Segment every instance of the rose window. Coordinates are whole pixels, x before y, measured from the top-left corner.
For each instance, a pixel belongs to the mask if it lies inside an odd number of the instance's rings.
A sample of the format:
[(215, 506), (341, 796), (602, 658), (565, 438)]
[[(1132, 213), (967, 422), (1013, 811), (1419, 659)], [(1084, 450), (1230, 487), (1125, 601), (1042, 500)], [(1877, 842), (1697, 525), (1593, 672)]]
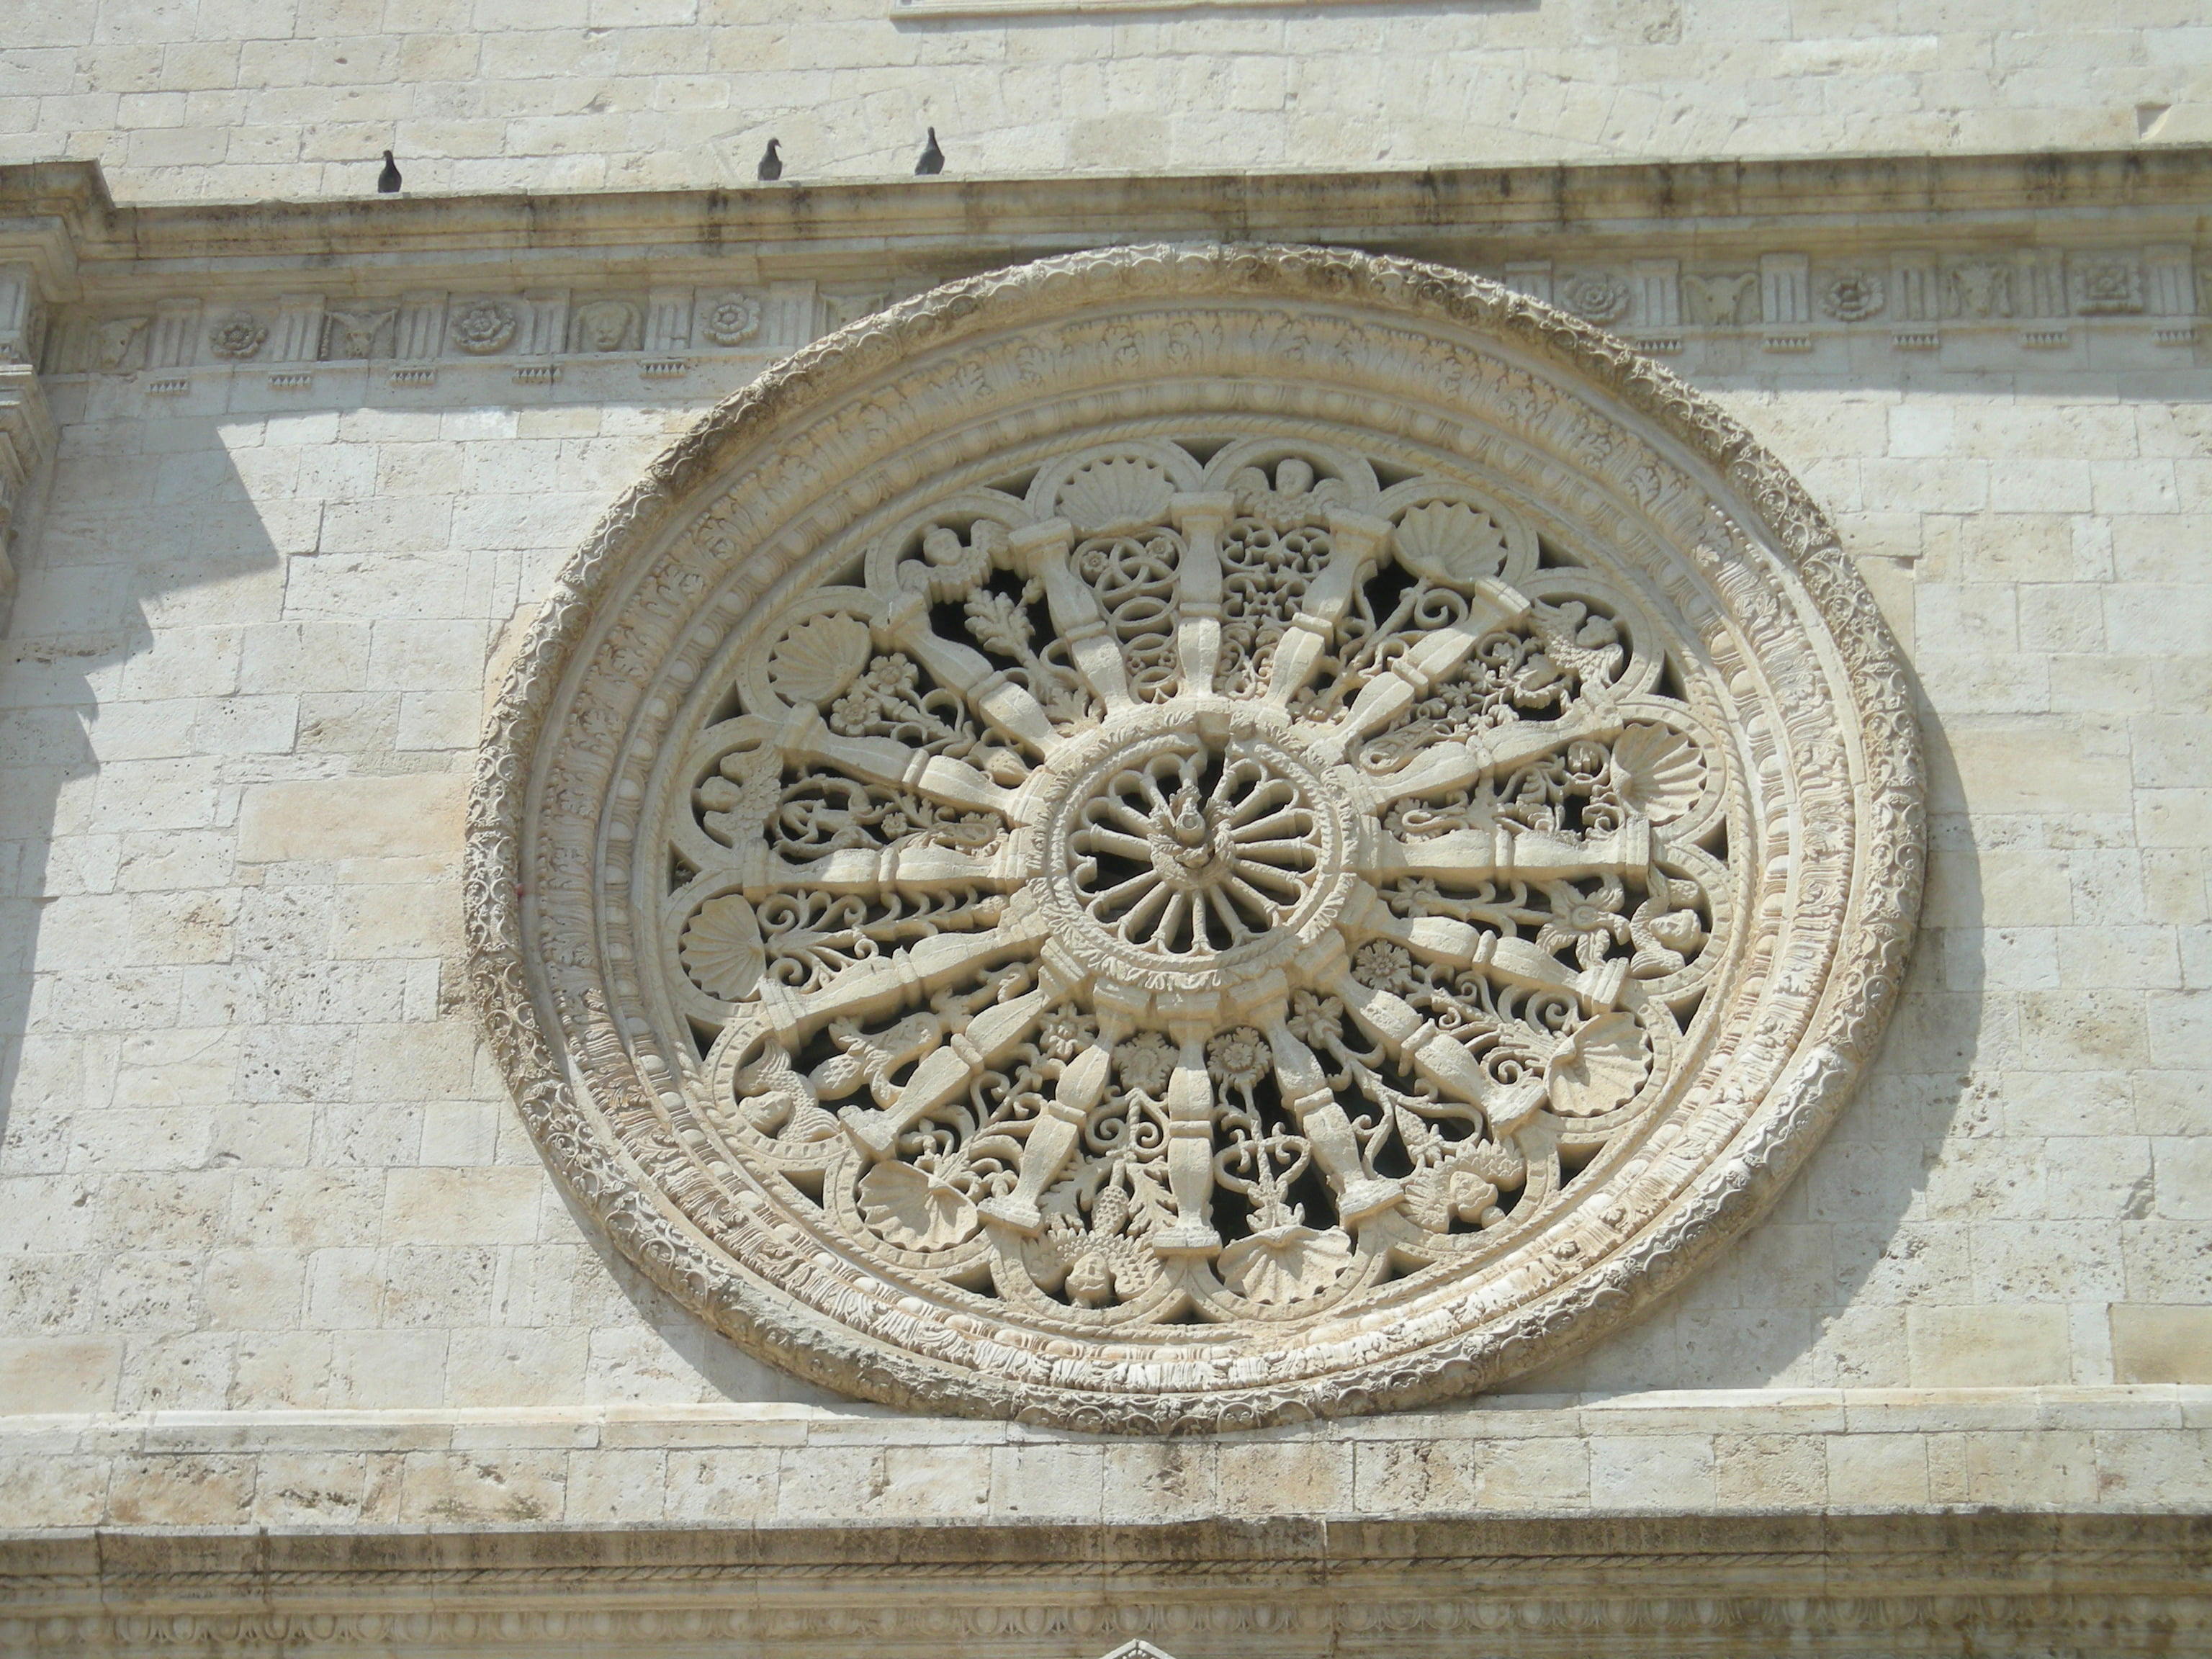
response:
[[(799, 359), (782, 406), (732, 408), (603, 532), (509, 689), (507, 744), (532, 778), (526, 799), (495, 759), (478, 805), (482, 975), (495, 1035), (548, 1154), (629, 1254), (730, 1334), (814, 1376), (901, 1403), (1110, 1427), (1254, 1421), (1463, 1389), (1588, 1338), (1724, 1235), (1729, 1198), (1786, 1175), (1879, 1027), (1917, 889), (1914, 757), (1885, 641), (1854, 587), (1817, 588), (1704, 429), (1593, 392), (1601, 336), (1565, 322), (1547, 360), (1484, 332), (1530, 306), (1448, 277), (1481, 303), (1426, 312), (1359, 261), (1361, 299), (1253, 300), (1225, 255), (1103, 258), (1067, 284), (1018, 276), (1004, 304), (914, 314), (811, 364)], [(1279, 254), (1293, 290), (1330, 256)]]

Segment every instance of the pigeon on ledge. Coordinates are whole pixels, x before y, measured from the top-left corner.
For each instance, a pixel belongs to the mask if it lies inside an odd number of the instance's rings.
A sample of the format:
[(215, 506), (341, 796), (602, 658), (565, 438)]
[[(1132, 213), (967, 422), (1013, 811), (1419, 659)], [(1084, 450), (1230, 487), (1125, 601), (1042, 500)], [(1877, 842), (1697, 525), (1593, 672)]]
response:
[(945, 158), (939, 147), (933, 126), (927, 129), (927, 142), (917, 161), (915, 171), (918, 176), (937, 175), (943, 171)]
[(383, 151), (383, 166), (377, 180), (378, 192), (386, 194), (398, 193), (402, 189), (402, 175), (395, 162), (393, 153), (390, 149)]
[(781, 179), (784, 165), (778, 153), (780, 140), (771, 137), (756, 168), (757, 179), (764, 182), (771, 182)]

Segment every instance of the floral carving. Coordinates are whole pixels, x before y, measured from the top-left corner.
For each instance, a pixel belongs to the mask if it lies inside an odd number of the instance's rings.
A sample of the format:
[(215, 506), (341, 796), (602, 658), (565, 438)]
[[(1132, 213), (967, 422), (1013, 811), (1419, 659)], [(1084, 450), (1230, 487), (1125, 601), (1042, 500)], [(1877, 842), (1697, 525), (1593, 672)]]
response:
[(1822, 292), (1821, 305), (1828, 315), (1846, 324), (1865, 320), (1880, 313), (1887, 302), (1887, 287), (1883, 277), (1875, 272), (1860, 270), (1840, 273), (1832, 278)]
[(515, 309), (508, 301), (486, 298), (462, 301), (453, 307), (449, 324), (449, 334), (456, 348), (471, 356), (493, 355), (507, 348), (515, 337), (519, 321)]
[(739, 346), (753, 339), (759, 333), (763, 314), (759, 299), (749, 295), (731, 294), (714, 300), (707, 310), (703, 327), (708, 338), (714, 344), (724, 347)]
[(237, 312), (210, 331), (210, 347), (219, 357), (242, 362), (257, 355), (268, 338), (268, 329), (249, 313)]
[(1627, 309), (1631, 294), (1626, 283), (1603, 273), (1583, 272), (1569, 276), (1562, 281), (1558, 290), (1561, 302), (1568, 309), (1593, 322), (1609, 323), (1617, 320)]
[(959, 284), (871, 318), (770, 373), (671, 453), (587, 544), (525, 647), (496, 720), (473, 809), (469, 893), (479, 998), (527, 1119), (555, 1166), (633, 1260), (732, 1337), (830, 1384), (919, 1409), (1006, 1413), (1090, 1429), (1248, 1424), (1464, 1392), (1583, 1340), (1692, 1267), (1779, 1188), (1869, 1054), (1902, 969), (1919, 878), (1917, 759), (1905, 686), (1870, 603), (1818, 514), (1771, 458), (1662, 372), (1539, 303), (1435, 268), (1315, 251), (1145, 248), (1084, 256)]

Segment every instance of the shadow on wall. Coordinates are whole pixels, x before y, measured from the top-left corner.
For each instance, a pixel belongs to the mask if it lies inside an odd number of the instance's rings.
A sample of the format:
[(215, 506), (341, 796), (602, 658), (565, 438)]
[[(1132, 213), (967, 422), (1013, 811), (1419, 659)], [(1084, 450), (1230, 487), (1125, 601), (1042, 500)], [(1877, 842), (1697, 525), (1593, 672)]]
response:
[(1974, 1132), (1993, 1103), (1974, 1075), (1985, 1015), (1978, 957), (1965, 970), (1946, 949), (1947, 932), (1970, 937), (1982, 927), (1981, 861), (1959, 817), (1948, 835), (1943, 804), (1960, 799), (1958, 772), (1936, 713), (1911, 675), (1923, 744), (1931, 818), (1929, 890), (1907, 980), (1876, 1056), (1823, 1140), (1771, 1209), (1676, 1294), (1661, 1302), (1637, 1324), (1582, 1353), (1506, 1385), (1516, 1395), (1603, 1394), (1668, 1389), (1905, 1387), (1911, 1382), (1909, 1310), (1922, 1294), (1942, 1286), (1956, 1297), (1971, 1284), (1963, 1229), (1927, 1227), (1922, 1202), (1951, 1136)]
[[(0, 842), (7, 855), (0, 919), (0, 1177), (64, 1174), (76, 1114), (90, 1107), (162, 1105), (161, 1068), (146, 1066), (131, 1083), (135, 1045), (159, 1042), (178, 1023), (181, 973), (179, 934), (222, 926), (213, 914), (194, 917), (188, 893), (225, 879), (228, 803), (257, 763), (191, 759), (222, 749), (238, 721), (239, 632), (225, 598), (242, 583), (280, 586), (279, 556), (221, 437), (222, 419), (180, 414), (160, 422), (163, 450), (143, 453), (137, 445), (156, 422), (68, 419), (43, 513), (15, 547), (21, 579), (0, 655)], [(41, 1248), (37, 1212), (83, 1200), (64, 1181), (12, 1190), (9, 1200), (28, 1248)], [(88, 918), (80, 938), (56, 934), (46, 915), (65, 901)], [(33, 969), (68, 964), (34, 991)], [(74, 1230), (58, 1224), (44, 1236), (52, 1249)], [(148, 1091), (143, 1099), (118, 1097), (134, 1085)]]
[(843, 1413), (892, 1417), (903, 1413), (820, 1387), (754, 1355), (709, 1328), (696, 1314), (660, 1289), (615, 1247), (599, 1222), (557, 1182), (555, 1188), (577, 1237), (589, 1245), (616, 1289), (666, 1351), (656, 1359), (681, 1365), (718, 1399), (732, 1402), (798, 1404), (834, 1407)]

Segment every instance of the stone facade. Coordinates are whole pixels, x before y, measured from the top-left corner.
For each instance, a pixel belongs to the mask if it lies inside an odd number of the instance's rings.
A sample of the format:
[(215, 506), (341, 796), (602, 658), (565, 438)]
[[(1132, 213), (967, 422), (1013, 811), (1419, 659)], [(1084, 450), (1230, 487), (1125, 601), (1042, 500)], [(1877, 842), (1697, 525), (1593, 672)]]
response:
[[(8, 1113), (0, 1178), (0, 1511), (4, 1647), (101, 1652), (200, 1644), (729, 1645), (1085, 1656), (1141, 1634), (1172, 1653), (1586, 1652), (1599, 1644), (1766, 1652), (1786, 1625), (1810, 1652), (2206, 1651), (2203, 1511), (2212, 1486), (2212, 988), (2207, 988), (2207, 457), (2197, 246), (2212, 153), (1337, 177), (1084, 181), (274, 207), (113, 206), (88, 168), (28, 167), (5, 174), (0, 471), (17, 580), (5, 663)], [(1590, 319), (1658, 359), (1747, 428), (1825, 508), (1908, 660), (1928, 751), (1929, 888), (1910, 978), (1863, 1086), (1766, 1218), (1634, 1325), (1462, 1407), (1194, 1438), (1112, 1438), (864, 1407), (732, 1347), (607, 1245), (532, 1145), (466, 996), (461, 873), (466, 796), (489, 702), (566, 559), (678, 434), (778, 357), (894, 300), (1006, 263), (1134, 239), (1349, 243), (1471, 270)], [(363, 1556), (297, 1532), (398, 1528), (374, 1601)], [(591, 1586), (592, 1627), (544, 1625), (547, 1572)], [(247, 1559), (223, 1534), (257, 1527), (289, 1535)], [(902, 1613), (851, 1623), (860, 1582)]]
[(908, 173), (933, 123), (956, 175), (1421, 167), (1832, 155), (2002, 152), (2197, 143), (2212, 138), (2202, 9), (2189, 0), (1954, 0), (1912, 13), (1846, 0), (1546, 0), (1542, 3), (1167, 6), (1162, 0), (830, 0), (799, 14), (766, 0), (43, 0), (0, 40), (0, 162), (94, 159), (131, 199), (255, 200), (368, 193), (384, 148), (397, 149), (410, 189), (441, 192), (744, 187), (769, 136), (782, 138), (793, 182)]

